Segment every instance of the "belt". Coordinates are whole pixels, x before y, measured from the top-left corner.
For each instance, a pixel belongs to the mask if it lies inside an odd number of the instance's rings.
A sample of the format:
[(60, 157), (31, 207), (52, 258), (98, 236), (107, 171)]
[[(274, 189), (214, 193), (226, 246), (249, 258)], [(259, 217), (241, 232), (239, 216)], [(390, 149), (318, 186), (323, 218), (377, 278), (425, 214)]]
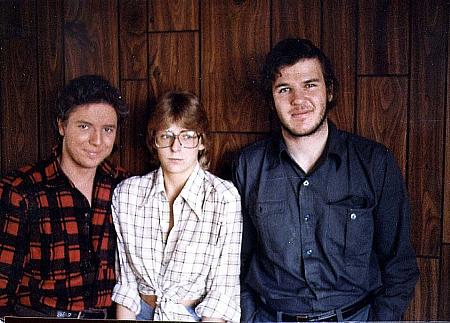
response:
[[(157, 298), (157, 296), (155, 295), (150, 295), (140, 294), (141, 299), (149, 305), (154, 309), (156, 308)], [(193, 307), (197, 306), (200, 302), (200, 300), (186, 300), (179, 303), (187, 307)]]
[(20, 313), (22, 317), (23, 316), (28, 316), (51, 317), (66, 318), (89, 319), (106, 319), (108, 316), (108, 309), (91, 309), (80, 311), (72, 311), (60, 310), (49, 308), (45, 308), (43, 307), (36, 310), (20, 304), (15, 305), (16, 312)]
[[(357, 302), (352, 304), (338, 309), (316, 314), (291, 314), (281, 313), (281, 320), (284, 322), (303, 322), (314, 321), (318, 322), (323, 321), (335, 322), (339, 321), (338, 316), (338, 312), (340, 311), (342, 315), (342, 319), (346, 320), (357, 313), (372, 302), (373, 298), (373, 294), (369, 294)], [(265, 310), (276, 318), (278, 313), (269, 307), (266, 303)]]

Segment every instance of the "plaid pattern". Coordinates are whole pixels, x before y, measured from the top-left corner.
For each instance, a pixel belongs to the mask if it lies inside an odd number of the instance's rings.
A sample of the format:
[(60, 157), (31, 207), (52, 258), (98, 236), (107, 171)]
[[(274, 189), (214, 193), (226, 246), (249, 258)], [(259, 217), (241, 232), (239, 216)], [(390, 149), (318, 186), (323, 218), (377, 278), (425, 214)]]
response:
[(97, 170), (93, 192), (92, 207), (84, 196), (79, 192), (62, 172), (57, 161), (56, 149), (53, 156), (48, 160), (30, 166), (26, 166), (4, 177), (0, 182), (0, 315), (11, 314), (13, 301), (38, 310), (44, 306), (62, 310), (79, 311), (89, 308), (103, 308), (111, 306), (111, 294), (115, 281), (114, 263), (115, 259), (116, 237), (111, 217), (111, 198), (114, 187), (128, 175), (124, 170), (114, 168), (107, 162), (102, 163)]
[(169, 203), (164, 192), (164, 182), (161, 168), (142, 177), (133, 177), (121, 183), (114, 192), (112, 211), (118, 237), (118, 246), (120, 266), (118, 266), (117, 282), (113, 294), (113, 300), (136, 313), (140, 312), (140, 300), (139, 293), (158, 295), (158, 305), (155, 312), (155, 320), (192, 321), (192, 316), (180, 302), (184, 300), (202, 300), (196, 308), (197, 315), (224, 319), (228, 321), (240, 321), (240, 286), (239, 281), (242, 222), (240, 196), (233, 185), (203, 170), (197, 165), (175, 202), (173, 206), (175, 224), (169, 235), (167, 235), (169, 224)]

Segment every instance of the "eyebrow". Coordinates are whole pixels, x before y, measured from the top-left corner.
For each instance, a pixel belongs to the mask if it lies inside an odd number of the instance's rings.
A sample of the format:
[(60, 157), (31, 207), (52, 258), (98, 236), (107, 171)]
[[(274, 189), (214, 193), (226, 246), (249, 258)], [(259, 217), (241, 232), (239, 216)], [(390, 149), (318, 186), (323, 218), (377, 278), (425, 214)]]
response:
[[(80, 119), (82, 120), (77, 120), (76, 123), (81, 124), (79, 123), (86, 124), (91, 126), (94, 124), (92, 123), (87, 121)], [(115, 124), (105, 124), (103, 125), (100, 126), (102, 127), (117, 128), (117, 125)]]

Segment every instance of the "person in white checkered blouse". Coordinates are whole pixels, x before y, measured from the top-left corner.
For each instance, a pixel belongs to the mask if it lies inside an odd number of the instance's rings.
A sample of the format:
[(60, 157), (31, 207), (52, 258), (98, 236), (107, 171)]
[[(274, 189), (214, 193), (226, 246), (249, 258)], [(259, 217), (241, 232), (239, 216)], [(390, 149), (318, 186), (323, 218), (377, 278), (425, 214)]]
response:
[(206, 114), (197, 96), (189, 92), (171, 91), (161, 97), (152, 112), (147, 127), (147, 145), (159, 162), (159, 168), (143, 176), (132, 177), (120, 183), (114, 192), (112, 209), (114, 223), (118, 238), (117, 280), (112, 297), (117, 304), (117, 319), (127, 319), (165, 321), (189, 321), (240, 322), (240, 285), (239, 281), (242, 226), (241, 203), (238, 191), (230, 181), (223, 180), (207, 171), (208, 159), (208, 122)]

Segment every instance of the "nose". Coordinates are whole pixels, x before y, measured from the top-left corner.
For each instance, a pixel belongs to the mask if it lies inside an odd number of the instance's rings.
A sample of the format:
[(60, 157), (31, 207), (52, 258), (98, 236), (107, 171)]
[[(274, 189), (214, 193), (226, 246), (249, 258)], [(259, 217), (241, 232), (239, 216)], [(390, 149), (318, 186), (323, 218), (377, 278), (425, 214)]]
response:
[(175, 136), (172, 144), (170, 147), (172, 151), (177, 151), (181, 150), (181, 148), (182, 146), (178, 136)]
[(304, 91), (298, 90), (294, 90), (290, 93), (292, 93), (292, 98), (291, 102), (293, 105), (297, 105), (302, 104), (305, 98), (305, 93), (302, 92)]
[(90, 144), (95, 145), (97, 146), (101, 144), (101, 132), (98, 130), (93, 130), (90, 136), (90, 141), (89, 139)]

